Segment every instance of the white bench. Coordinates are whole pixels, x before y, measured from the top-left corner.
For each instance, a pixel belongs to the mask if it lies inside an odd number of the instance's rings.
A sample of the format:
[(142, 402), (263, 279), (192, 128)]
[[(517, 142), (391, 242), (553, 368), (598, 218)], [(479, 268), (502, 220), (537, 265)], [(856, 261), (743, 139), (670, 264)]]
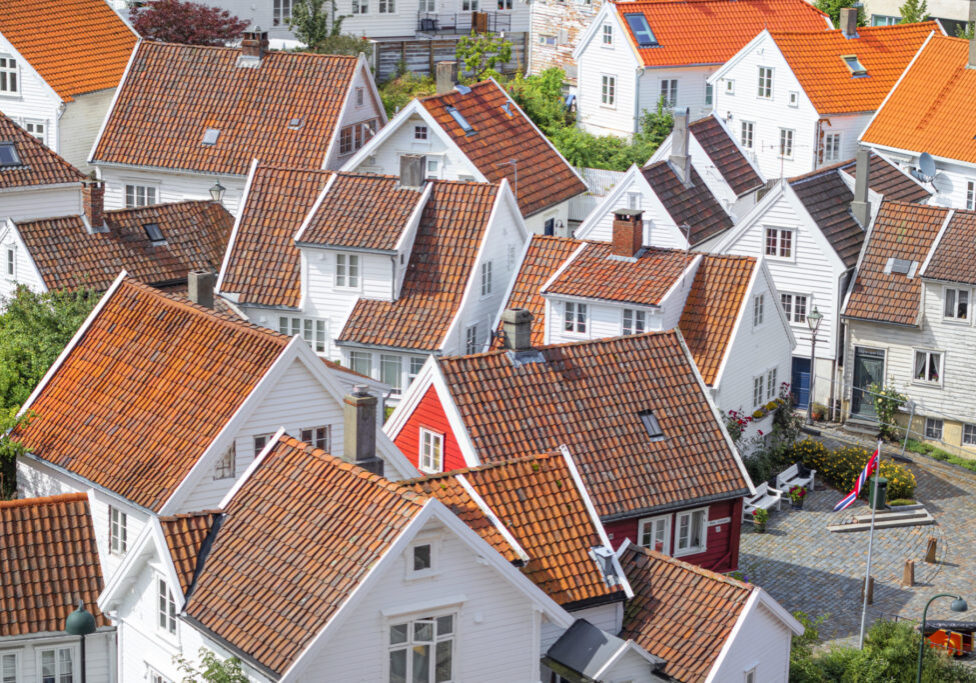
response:
[(816, 470), (810, 470), (809, 476), (804, 477), (800, 476), (797, 464), (794, 464), (777, 476), (776, 481), (778, 488), (782, 490), (788, 491), (795, 486), (801, 486), (812, 492), (814, 488), (814, 481)]
[(776, 489), (769, 488), (767, 482), (763, 483), (755, 487), (757, 493), (753, 496), (747, 496), (744, 498), (743, 513), (743, 519), (751, 519), (754, 511), (757, 509), (770, 510), (774, 504), (779, 511), (781, 503), (782, 492)]

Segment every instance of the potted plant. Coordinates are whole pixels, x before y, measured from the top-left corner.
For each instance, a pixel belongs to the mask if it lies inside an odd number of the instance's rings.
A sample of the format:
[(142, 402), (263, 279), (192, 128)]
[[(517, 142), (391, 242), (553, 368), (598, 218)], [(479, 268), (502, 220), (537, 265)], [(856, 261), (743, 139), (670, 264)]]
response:
[(769, 516), (769, 512), (767, 510), (760, 508), (756, 508), (753, 512), (753, 520), (754, 528), (756, 533), (765, 533)]
[(811, 408), (811, 415), (813, 420), (818, 421), (822, 421), (826, 414), (826, 407), (822, 404), (814, 402)]
[(797, 485), (790, 487), (788, 492), (791, 502), (792, 509), (800, 510), (803, 509), (803, 504), (807, 491), (805, 487)]

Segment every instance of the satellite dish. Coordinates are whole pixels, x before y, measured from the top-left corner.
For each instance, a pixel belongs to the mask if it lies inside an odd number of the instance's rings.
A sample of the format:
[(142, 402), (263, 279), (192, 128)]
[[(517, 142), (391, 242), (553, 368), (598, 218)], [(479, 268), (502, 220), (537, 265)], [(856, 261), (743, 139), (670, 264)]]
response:
[(918, 179), (924, 182), (931, 182), (935, 177), (937, 171), (933, 157), (928, 153), (922, 153), (919, 158), (918, 167), (917, 171), (914, 174)]

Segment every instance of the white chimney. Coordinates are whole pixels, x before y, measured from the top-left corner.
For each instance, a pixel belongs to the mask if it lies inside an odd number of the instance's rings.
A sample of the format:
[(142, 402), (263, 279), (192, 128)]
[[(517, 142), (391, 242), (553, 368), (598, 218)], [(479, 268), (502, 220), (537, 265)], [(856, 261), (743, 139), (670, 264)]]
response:
[(681, 182), (686, 185), (690, 185), (691, 179), (690, 173), (691, 167), (689, 152), (689, 116), (687, 107), (674, 109), (673, 118), (674, 123), (672, 132), (671, 153), (668, 161)]
[(853, 215), (862, 228), (866, 230), (870, 219), (870, 206), (868, 193), (869, 183), (869, 150), (862, 146), (858, 148), (856, 158), (854, 198), (851, 204), (851, 210)]

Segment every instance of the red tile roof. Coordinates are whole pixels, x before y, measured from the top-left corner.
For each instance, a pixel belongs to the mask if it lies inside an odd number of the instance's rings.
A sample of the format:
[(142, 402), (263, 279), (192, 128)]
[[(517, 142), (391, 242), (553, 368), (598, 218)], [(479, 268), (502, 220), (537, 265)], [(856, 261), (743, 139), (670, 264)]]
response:
[(730, 343), (737, 318), (747, 300), (750, 282), (757, 265), (756, 259), (752, 257), (720, 255), (704, 255), (698, 268), (679, 323), (679, 328), (706, 384), (713, 386)]
[(818, 31), (830, 28), (827, 16), (803, 0), (740, 0), (733, 2), (726, 0), (667, 0), (643, 2), (616, 2), (615, 6), (629, 39), (636, 49), (638, 43), (624, 18), (627, 13), (639, 13), (645, 16), (659, 46), (637, 50), (644, 65), (650, 67), (707, 64), (721, 64), (727, 61), (764, 29), (777, 30)]
[[(907, 325), (916, 325), (920, 314), (921, 294), (921, 280), (919, 271), (949, 211), (945, 208), (884, 201), (878, 211), (843, 315), (850, 318)], [(915, 273), (910, 279), (906, 274), (887, 272), (889, 259), (906, 259), (914, 263)]]
[(0, 5), (0, 32), (63, 100), (71, 101), (75, 95), (112, 88), (118, 85), (138, 37), (104, 0), (4, 0)]
[(185, 596), (193, 584), (194, 578), (198, 565), (198, 559), (205, 541), (210, 533), (214, 522), (220, 514), (218, 510), (162, 517), (158, 518), (179, 579), (181, 589)]
[(964, 39), (934, 35), (920, 51), (916, 59), (860, 138), (869, 144), (921, 153), (925, 152), (938, 157), (976, 163), (976, 109), (972, 105), (972, 94), (976, 89), (976, 70), (967, 68), (969, 45)]
[[(579, 466), (582, 477), (600, 515), (626, 517), (654, 508), (679, 506), (704, 497), (735, 497), (750, 489), (703, 390), (676, 331), (539, 347), (540, 361), (516, 365), (505, 350), (437, 360), (451, 399), (458, 410), (479, 461), (487, 463), (510, 459), (513, 453), (542, 452), (566, 444)], [(651, 410), (665, 434), (664, 440), (652, 441), (639, 414)]]
[(630, 545), (621, 556), (621, 564), (635, 594), (625, 608), (623, 627), (619, 637), (633, 640), (650, 653), (665, 660), (664, 674), (684, 683), (703, 683), (707, 678), (751, 594), (756, 589), (749, 585), (651, 550)]
[(431, 351), (439, 349), (461, 303), (465, 288), (471, 276), (478, 249), (484, 237), (498, 193), (498, 186), (482, 183), (435, 181), (431, 194), (423, 211), (398, 299), (394, 301), (359, 299), (337, 341)]
[(973, 257), (976, 244), (976, 212), (955, 210), (922, 275), (927, 278), (959, 283), (976, 284), (976, 261)]
[(689, 130), (726, 182), (738, 197), (762, 186), (764, 181), (740, 149), (723, 124), (713, 114), (689, 124)]
[(225, 508), (223, 520), (185, 609), (188, 616), (278, 676), (288, 669), (333, 616), (419, 512), (428, 499), (285, 435), (271, 450)]
[(660, 161), (640, 171), (677, 226), (689, 226), (689, 244), (695, 246), (734, 226), (733, 221), (719, 201), (704, 182), (692, 164), (691, 169), (691, 185), (686, 185), (681, 182), (668, 161)]
[(670, 290), (699, 254), (686, 251), (657, 248), (644, 248), (635, 259), (620, 258), (612, 255), (612, 246), (607, 243), (588, 243), (566, 266), (544, 291), (544, 294), (607, 300), (651, 306), (659, 305), (666, 293)]
[[(421, 99), (423, 105), (489, 182), (496, 183), (506, 177), (515, 192), (523, 215), (532, 215), (586, 191), (587, 187), (569, 164), (554, 148), (521, 110), (493, 80), (470, 85), (471, 91), (464, 94), (456, 91)], [(475, 130), (468, 135), (449, 113), (448, 107), (454, 107)], [(510, 116), (502, 107), (509, 106)], [(509, 163), (512, 159), (516, 162), (515, 168)]]
[(244, 204), (241, 208), (236, 233), (221, 275), (220, 292), (239, 293), (239, 303), (269, 306), (299, 307), (301, 294), (300, 267), (301, 254), (294, 242), (295, 235), (331, 175), (328, 171), (291, 169), (282, 167), (259, 165), (256, 169)]
[[(869, 185), (870, 189), (880, 194), (887, 200), (920, 203), (927, 202), (934, 192), (912, 178), (898, 167), (879, 155), (872, 153), (869, 157)], [(854, 159), (840, 165), (841, 170), (851, 177), (855, 177), (856, 164)]]
[[(321, 169), (358, 62), (356, 57), (273, 51), (266, 54), (258, 68), (237, 66), (241, 49), (141, 42), (94, 152), (94, 162), (156, 167), (245, 176), (253, 159), (298, 169)], [(207, 128), (220, 130), (216, 143), (209, 146), (201, 144)], [(288, 124), (297, 117), (302, 123), (296, 130)]]
[(398, 178), (391, 176), (338, 174), (329, 187), (322, 201), (309, 217), (307, 225), (296, 242), (327, 246), (353, 247), (360, 249), (395, 251), (397, 244), (413, 213), (419, 205), (423, 190), (401, 187)]
[[(867, 27), (858, 27), (856, 38), (846, 39), (840, 30), (809, 32), (796, 32), (792, 27), (786, 32), (772, 32), (772, 37), (815, 109), (821, 114), (875, 111), (879, 107), (924, 41), (933, 31), (941, 35), (942, 31), (937, 22), (929, 22)], [(867, 72), (867, 77), (854, 77), (842, 57), (854, 55)]]
[(13, 142), (21, 165), (0, 168), (0, 191), (21, 187), (70, 183), (79, 184), (86, 176), (23, 129), (0, 111), (0, 142)]
[(151, 510), (159, 510), (291, 340), (284, 335), (215, 313), (126, 278), (90, 322), (88, 328), (29, 407), (37, 416), (12, 434), (33, 454)]
[[(233, 217), (219, 204), (208, 201), (191, 201), (104, 212), (107, 232), (89, 233), (81, 216), (68, 216), (18, 223), (17, 228), (44, 283), (51, 290), (72, 289), (88, 287), (98, 291), (105, 291), (124, 268), (135, 279), (146, 283), (163, 285), (186, 281), (188, 272), (199, 270), (215, 271), (219, 268), (233, 223)], [(155, 246), (144, 228), (146, 224), (157, 224), (166, 242)]]
[(99, 627), (110, 626), (110, 621), (99, 611), (96, 601), (104, 585), (87, 496), (81, 493), (0, 502), (0, 577), (0, 637), (6, 638), (39, 633), (62, 633), (66, 617), (76, 609), (79, 598), (94, 616)]

